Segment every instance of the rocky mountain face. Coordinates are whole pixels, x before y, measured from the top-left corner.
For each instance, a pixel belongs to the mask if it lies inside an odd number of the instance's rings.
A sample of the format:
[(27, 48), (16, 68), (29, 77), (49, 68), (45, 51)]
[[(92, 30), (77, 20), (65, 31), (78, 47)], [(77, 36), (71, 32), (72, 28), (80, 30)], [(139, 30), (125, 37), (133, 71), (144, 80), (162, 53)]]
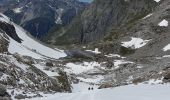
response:
[[(9, 24), (5, 22), (0, 22), (1, 31), (4, 32), (6, 32), (7, 36), (8, 35), (15, 40), (20, 43), (21, 43), (22, 40), (20, 39), (16, 33), (15, 28), (14, 26)], [(2, 17), (2, 16), (1, 15), (1, 17)]]
[[(52, 34), (52, 37), (48, 39), (51, 40), (56, 40), (56, 44), (61, 42), (59, 41), (63, 39), (64, 38), (69, 38), (64, 42), (67, 43), (71, 43), (69, 44), (76, 43), (87, 43), (97, 41), (102, 39), (112, 31), (124, 26), (125, 25), (132, 23), (136, 21), (141, 18), (142, 18), (148, 14), (153, 11), (157, 4), (154, 0), (120, 0), (95, 0), (88, 9), (85, 10), (82, 15), (77, 17), (70, 26), (67, 27), (58, 32), (58, 33), (62, 33), (55, 37)], [(57, 32), (54, 32), (52, 33), (56, 35)]]
[[(51, 33), (53, 37), (48, 37), (48, 43), (56, 44), (57, 45), (61, 45), (84, 44), (89, 49), (97, 47), (98, 48), (105, 53), (114, 53), (124, 55), (129, 55), (140, 58), (142, 56), (165, 55), (163, 54), (167, 54), (161, 50), (167, 45), (168, 41), (168, 37), (169, 26), (165, 27), (166, 26), (159, 26), (159, 23), (163, 22), (168, 23), (169, 19), (169, 11), (168, 0), (163, 0), (159, 1), (151, 0), (110, 0), (105, 1), (95, 0), (88, 9), (83, 12), (81, 16), (79, 16), (67, 27), (63, 28), (59, 31), (55, 31)], [(122, 46), (123, 42), (133, 38), (140, 38), (144, 40), (151, 40), (148, 44), (143, 47), (139, 49), (135, 48), (133, 49)], [(149, 46), (152, 45), (152, 47)]]
[(18, 0), (0, 0), (0, 12), (6, 11), (8, 8), (12, 8), (15, 7), (16, 1)]
[(20, 25), (25, 29), (30, 32), (33, 36), (37, 38), (41, 38), (46, 35), (47, 35), (48, 31), (53, 27), (56, 29), (66, 25), (70, 23), (74, 17), (75, 16), (83, 11), (87, 4), (85, 3), (80, 2), (76, 0), (6, 0), (1, 0), (0, 7), (2, 12), (9, 17), (16, 23)]

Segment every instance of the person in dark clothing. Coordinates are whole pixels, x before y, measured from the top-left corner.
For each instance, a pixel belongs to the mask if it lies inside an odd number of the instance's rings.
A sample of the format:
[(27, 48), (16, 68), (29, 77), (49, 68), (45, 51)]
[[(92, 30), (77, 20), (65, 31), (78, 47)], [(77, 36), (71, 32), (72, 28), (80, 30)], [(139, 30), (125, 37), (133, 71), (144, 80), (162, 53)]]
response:
[(90, 87), (87, 89), (90, 90)]
[(93, 87), (90, 89), (93, 90)]

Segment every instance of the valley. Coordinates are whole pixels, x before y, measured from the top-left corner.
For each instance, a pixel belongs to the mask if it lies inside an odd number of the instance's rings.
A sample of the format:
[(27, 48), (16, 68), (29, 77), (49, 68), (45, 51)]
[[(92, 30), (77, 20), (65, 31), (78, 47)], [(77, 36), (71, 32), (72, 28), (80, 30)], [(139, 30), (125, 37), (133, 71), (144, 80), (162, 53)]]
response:
[(170, 24), (169, 26), (170, 18), (170, 0), (95, 0), (91, 2), (87, 0), (81, 2), (77, 0), (0, 0), (0, 100), (114, 100), (161, 100), (169, 100), (170, 72)]

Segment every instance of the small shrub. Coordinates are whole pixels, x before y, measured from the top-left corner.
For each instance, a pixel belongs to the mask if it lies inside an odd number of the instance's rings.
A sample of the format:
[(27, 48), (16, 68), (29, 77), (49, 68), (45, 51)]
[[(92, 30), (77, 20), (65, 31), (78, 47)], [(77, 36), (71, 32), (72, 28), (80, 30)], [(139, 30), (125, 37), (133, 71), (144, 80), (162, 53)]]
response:
[(127, 55), (135, 53), (135, 49), (127, 48), (122, 46), (120, 49), (120, 54), (123, 55)]
[(137, 78), (133, 80), (132, 83), (136, 85), (139, 83), (143, 82), (143, 79), (141, 78)]

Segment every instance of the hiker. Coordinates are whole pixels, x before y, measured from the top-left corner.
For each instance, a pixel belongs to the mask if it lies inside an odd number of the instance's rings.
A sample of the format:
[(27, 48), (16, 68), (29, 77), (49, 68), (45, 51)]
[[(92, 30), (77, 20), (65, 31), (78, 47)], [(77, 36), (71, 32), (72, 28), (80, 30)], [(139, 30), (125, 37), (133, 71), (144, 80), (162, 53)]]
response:
[(93, 90), (93, 87), (90, 89)]
[(90, 87), (87, 89), (90, 90)]

